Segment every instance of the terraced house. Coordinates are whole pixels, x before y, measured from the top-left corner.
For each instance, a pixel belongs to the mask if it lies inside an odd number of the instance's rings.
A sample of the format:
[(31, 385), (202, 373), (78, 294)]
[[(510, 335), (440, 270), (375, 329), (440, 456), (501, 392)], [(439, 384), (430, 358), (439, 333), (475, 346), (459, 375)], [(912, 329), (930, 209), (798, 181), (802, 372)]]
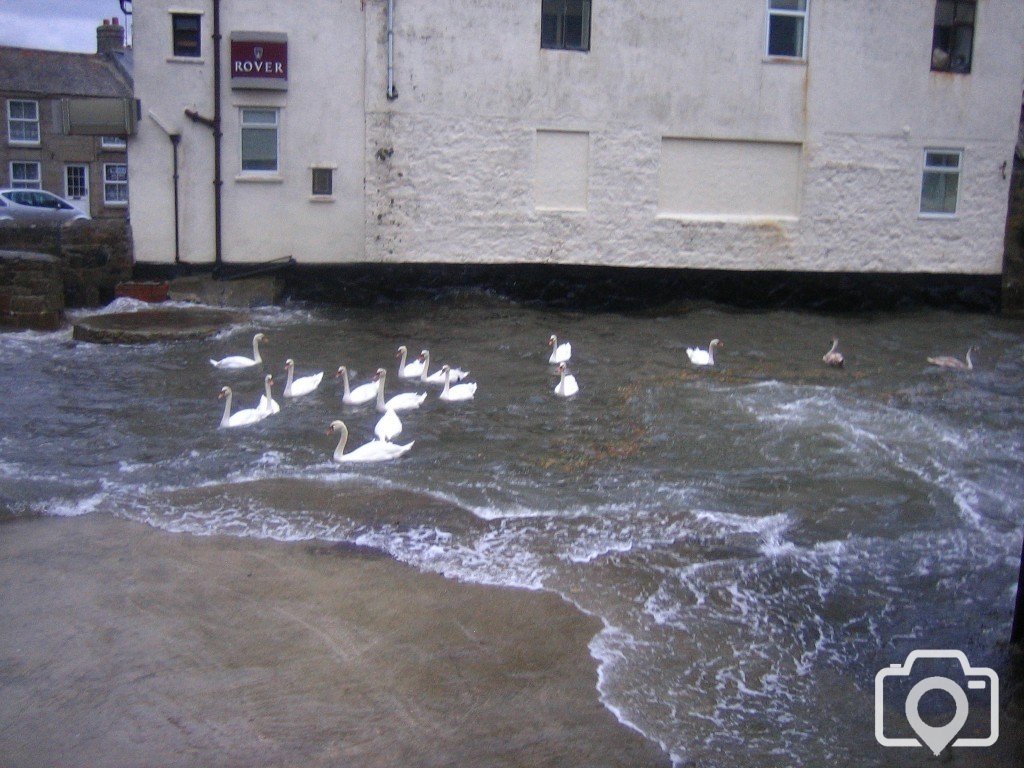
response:
[(127, 140), (134, 129), (136, 110), (132, 95), (131, 72), (131, 50), (125, 47), (124, 31), (116, 19), (105, 20), (97, 29), (97, 53), (89, 54), (0, 46), (0, 99), (3, 109), (3, 135), (0, 141), (0, 187), (47, 190), (65, 198), (94, 218), (124, 219), (128, 213), (128, 181)]
[(838, 272), (999, 274), (1001, 269), (1008, 189), (1024, 82), (1024, 7), (1020, 0), (699, 0), (671, 4), (652, 0), (314, 0), (290, 4), (246, 0), (156, 0), (136, 5), (134, 21), (135, 86), (142, 117), (130, 145), (136, 259), (145, 263), (253, 263), (290, 257), (309, 265), (367, 262), (552, 263), (715, 269)]

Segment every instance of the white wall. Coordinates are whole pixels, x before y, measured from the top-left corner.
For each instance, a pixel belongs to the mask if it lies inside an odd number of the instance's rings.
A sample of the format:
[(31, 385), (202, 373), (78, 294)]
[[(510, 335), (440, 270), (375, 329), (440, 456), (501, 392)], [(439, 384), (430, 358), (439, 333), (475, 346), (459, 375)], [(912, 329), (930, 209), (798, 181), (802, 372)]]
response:
[[(470, 262), (547, 262), (662, 267), (999, 273), (1008, 184), (1000, 165), (1011, 162), (1024, 75), (1024, 4), (1017, 0), (981, 1), (971, 75), (929, 72), (934, 0), (811, 0), (806, 63), (765, 59), (766, 0), (689, 0), (674, 5), (655, 0), (595, 0), (589, 53), (540, 49), (540, 0), (395, 0), (395, 101), (386, 99), (386, 0), (314, 0), (291, 4), (233, 0), (223, 2), (225, 46), (232, 29), (288, 33), (291, 76), (287, 93), (233, 92), (225, 80), (224, 231), (226, 261), (260, 261), (293, 254), (300, 262), (407, 261)], [(166, 1), (137, 4), (135, 23), (136, 94), (173, 129), (182, 131), (182, 253), (188, 260), (212, 260), (212, 140), (208, 129), (183, 119), (186, 106), (211, 115), (211, 65), (168, 63), (170, 25)], [(170, 144), (154, 121), (145, 116), (130, 149), (133, 224), (139, 261), (169, 261), (173, 256), (170, 204)], [(243, 104), (282, 105), (282, 173), (269, 183), (247, 183), (238, 177), (238, 107)], [(959, 147), (964, 153), (960, 206), (954, 219), (938, 220), (918, 216), (924, 148)], [(699, 173), (680, 187), (665, 145), (737, 150), (717, 159), (710, 151), (688, 157)], [(334, 203), (309, 200), (310, 164), (337, 165)], [(753, 148), (781, 148), (786, 160), (763, 162)], [(175, 8), (199, 7), (210, 17), (209, 0), (174, 0)]]
[[(363, 84), (364, 42), (363, 15), (358, 3), (350, 0), (316, 0), (300, 3), (267, 3), (256, 0), (221, 2), (223, 152), (222, 156), (223, 256), (225, 262), (259, 262), (292, 255), (304, 262), (358, 261), (362, 258), (364, 242), (363, 155)], [(136, 96), (141, 99), (144, 117), (129, 149), (132, 168), (131, 210), (137, 260), (148, 262), (170, 262), (174, 256), (170, 141), (148, 113), (152, 112), (173, 131), (180, 131), (181, 248), (184, 261), (203, 263), (214, 259), (213, 186), (213, 139), (210, 129), (185, 118), (184, 109), (193, 108), (206, 117), (213, 117), (212, 76), (212, 3), (208, 0), (176, 0), (172, 3), (139, 3), (134, 14)], [(288, 89), (284, 91), (232, 90), (228, 74), (230, 33), (234, 31), (278, 32), (288, 34)], [(280, 172), (264, 178), (242, 173), (239, 150), (240, 108), (247, 106), (280, 107)], [(202, 63), (170, 61), (170, 9), (204, 12)], [(311, 169), (313, 165), (334, 167), (334, 197), (329, 202), (311, 199)]]

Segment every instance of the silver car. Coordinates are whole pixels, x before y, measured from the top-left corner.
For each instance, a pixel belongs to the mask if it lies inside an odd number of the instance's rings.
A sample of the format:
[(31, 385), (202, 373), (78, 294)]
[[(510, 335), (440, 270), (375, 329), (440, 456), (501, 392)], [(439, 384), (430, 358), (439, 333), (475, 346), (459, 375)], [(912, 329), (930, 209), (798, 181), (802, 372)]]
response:
[(19, 224), (34, 225), (38, 224), (57, 225), (72, 221), (92, 219), (89, 215), (62, 198), (47, 191), (31, 189), (0, 189), (0, 222), (9, 221)]

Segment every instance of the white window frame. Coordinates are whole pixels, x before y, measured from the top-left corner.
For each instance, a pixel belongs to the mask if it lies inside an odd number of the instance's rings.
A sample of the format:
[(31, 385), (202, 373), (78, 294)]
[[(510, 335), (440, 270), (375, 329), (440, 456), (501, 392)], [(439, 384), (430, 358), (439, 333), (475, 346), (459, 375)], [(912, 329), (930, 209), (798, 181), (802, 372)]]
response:
[[(128, 205), (128, 170), (127, 163), (103, 163), (103, 191), (104, 205), (110, 207), (124, 207)], [(112, 180), (108, 178), (108, 169), (116, 167), (124, 167), (124, 180)], [(124, 198), (112, 199), (107, 192), (114, 189), (123, 189)]]
[[(807, 61), (807, 48), (809, 24), (809, 13), (811, 0), (806, 0), (803, 10), (779, 9), (773, 8), (773, 3), (777, 0), (766, 0), (767, 7), (764, 50), (766, 58), (773, 60)], [(800, 51), (798, 55), (778, 54), (771, 54), (770, 47), (772, 22), (774, 17), (782, 17), (799, 18), (803, 20), (800, 44)]]
[(113, 150), (126, 150), (127, 146), (127, 141), (125, 137), (115, 136), (101, 136), (101, 148)]
[[(248, 177), (276, 177), (280, 172), (281, 165), (280, 146), (281, 108), (276, 107), (251, 106), (239, 108), (239, 158), (241, 174)], [(244, 141), (243, 137), (246, 131), (260, 131), (258, 130), (273, 131), (275, 143), (275, 167), (271, 169), (245, 169)], [(265, 112), (274, 114), (274, 123), (246, 123), (246, 112)]]
[[(926, 147), (922, 156), (922, 164), (921, 185), (919, 201), (919, 217), (924, 218), (954, 218), (958, 215), (962, 188), (964, 150), (960, 148), (938, 147)], [(957, 186), (953, 212), (941, 211), (927, 211), (923, 210), (925, 178), (929, 174), (939, 174), (945, 176), (955, 176)], [(957, 155), (957, 163), (956, 167), (933, 165), (929, 165), (929, 154)]]
[[(27, 99), (8, 99), (7, 104), (8, 140), (9, 145), (26, 146), (39, 146), (41, 142), (40, 118), (39, 101)], [(12, 113), (12, 104), (31, 104), (35, 112), (34, 120), (21, 117), (14, 117)], [(23, 125), (34, 125), (35, 139), (14, 138), (14, 124)]]
[[(41, 163), (37, 161), (25, 161), (19, 160), (9, 162), (9, 173), (10, 187), (18, 189), (31, 189), (42, 190), (41, 175)], [(15, 179), (15, 166), (34, 167), (35, 171), (34, 179), (27, 176), (21, 179)]]

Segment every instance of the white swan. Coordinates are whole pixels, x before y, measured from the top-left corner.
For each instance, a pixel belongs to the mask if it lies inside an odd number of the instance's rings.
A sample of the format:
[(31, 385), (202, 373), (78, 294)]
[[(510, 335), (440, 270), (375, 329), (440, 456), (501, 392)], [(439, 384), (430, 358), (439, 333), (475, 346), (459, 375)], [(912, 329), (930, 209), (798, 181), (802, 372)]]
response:
[(418, 358), (410, 363), (406, 363), (408, 351), (407, 346), (403, 345), (398, 348), (396, 356), (400, 358), (398, 369), (398, 376), (401, 378), (417, 378), (423, 373), (424, 365), (424, 361)]
[(376, 398), (380, 383), (376, 380), (358, 386), (351, 390), (350, 389), (349, 381), (346, 366), (342, 365), (337, 369), (336, 378), (340, 376), (343, 380), (343, 391), (342, 402), (352, 405), (356, 405), (368, 403)]
[(558, 364), (558, 371), (560, 379), (553, 392), (559, 396), (568, 398), (578, 393), (579, 389), (578, 385), (574, 376), (570, 374), (566, 374), (566, 364), (563, 362)]
[(469, 400), (473, 398), (477, 387), (477, 383), (463, 383), (452, 386), (450, 383), (450, 369), (448, 365), (443, 365), (441, 371), (445, 376), (444, 388), (438, 397), (442, 400), (450, 402)]
[(714, 351), (716, 347), (724, 347), (724, 344), (718, 339), (713, 339), (709, 344), (708, 350), (704, 350), (697, 348), (687, 348), (686, 353), (691, 363), (701, 366), (709, 366), (714, 365)]
[(293, 380), (294, 372), (294, 362), (291, 358), (285, 361), (285, 367), (287, 371), (287, 377), (285, 386), (283, 393), (283, 397), (298, 397), (309, 393), (317, 389), (320, 384), (323, 377), (322, 371), (312, 375), (298, 378)]
[[(439, 385), (445, 384), (445, 376), (443, 369), (438, 371), (433, 374), (429, 374), (430, 354), (428, 350), (423, 350), (419, 356), (423, 361), (423, 369), (420, 376), (420, 381), (424, 383)], [(449, 368), (451, 381), (458, 382), (467, 377), (470, 373), (457, 368)]]
[(393, 409), (387, 409), (374, 428), (374, 432), (380, 441), (389, 441), (402, 432), (403, 426), (401, 421)]
[(844, 356), (838, 350), (839, 339), (833, 336), (832, 345), (828, 352), (824, 353), (822, 360), (828, 365), (832, 367), (843, 367), (844, 363)]
[(260, 355), (259, 346), (259, 342), (268, 342), (267, 337), (262, 333), (256, 333), (252, 341), (253, 357), (249, 358), (242, 356), (229, 356), (217, 361), (210, 358), (210, 363), (215, 367), (221, 369), (230, 369), (251, 367), (263, 363), (262, 359)]
[(967, 352), (965, 361), (962, 361), (957, 358), (948, 356), (928, 357), (927, 362), (936, 366), (958, 370), (973, 370), (973, 364), (971, 356), (973, 352), (977, 351), (977, 347), (971, 346)]
[(567, 362), (571, 359), (572, 351), (571, 345), (568, 341), (559, 345), (556, 335), (552, 334), (549, 339), (548, 344), (552, 349), (548, 362), (551, 364), (555, 364)]
[(227, 386), (223, 386), (219, 395), (219, 399), (226, 399), (225, 406), (222, 418), (219, 424), (219, 428), (230, 428), (250, 425), (262, 420), (265, 417), (258, 410), (253, 408), (240, 410), (232, 414), (231, 412), (232, 400), (232, 390)]
[(271, 374), (267, 374), (264, 379), (265, 383), (265, 394), (262, 395), (256, 410), (262, 413), (266, 417), (280, 412), (280, 406), (278, 402), (273, 399), (271, 387), (273, 383), (273, 378)]
[(425, 392), (420, 394), (408, 393), (402, 393), (395, 396), (385, 403), (384, 396), (386, 377), (386, 369), (379, 368), (376, 377), (379, 383), (376, 398), (376, 411), (383, 413), (388, 409), (398, 411), (418, 408), (427, 397)]
[(348, 437), (348, 429), (342, 421), (336, 420), (328, 426), (327, 434), (340, 433), (340, 440), (333, 454), (334, 462), (371, 462), (389, 460), (399, 457), (413, 447), (415, 441), (402, 445), (380, 441), (372, 441), (357, 448), (348, 453), (344, 453), (345, 448)]

